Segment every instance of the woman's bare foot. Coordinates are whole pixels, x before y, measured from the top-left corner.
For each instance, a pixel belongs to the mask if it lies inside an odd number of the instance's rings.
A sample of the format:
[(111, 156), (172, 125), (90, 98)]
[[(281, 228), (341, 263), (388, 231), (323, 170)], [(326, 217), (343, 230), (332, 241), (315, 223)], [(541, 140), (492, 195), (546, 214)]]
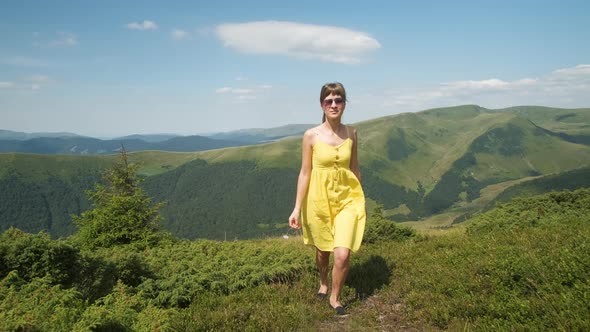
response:
[(341, 306), (343, 305), (339, 302), (341, 301), (335, 301), (334, 303), (331, 299), (330, 301), (330, 306), (333, 308), (335, 308)]
[(341, 302), (337, 300), (332, 300), (334, 299), (330, 298), (330, 305), (335, 311), (336, 315), (341, 316), (348, 316), (348, 313), (344, 307), (341, 303)]
[(328, 287), (327, 285), (321, 285), (317, 293), (317, 297), (320, 299), (323, 299), (327, 297)]

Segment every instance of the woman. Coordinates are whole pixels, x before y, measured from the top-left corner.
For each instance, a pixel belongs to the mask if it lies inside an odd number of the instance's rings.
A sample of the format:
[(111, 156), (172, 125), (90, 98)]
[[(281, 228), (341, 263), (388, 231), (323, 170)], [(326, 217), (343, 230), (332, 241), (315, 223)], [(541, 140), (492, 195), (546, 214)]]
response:
[(346, 92), (341, 83), (328, 83), (321, 88), (320, 102), (323, 113), (322, 124), (305, 132), (302, 145), (302, 164), (298, 180), (295, 207), (289, 219), (289, 225), (293, 228), (303, 227), (303, 239), (305, 244), (316, 246), (316, 262), (320, 275), (320, 285), (317, 296), (322, 299), (328, 296), (328, 277), (330, 254), (334, 252), (334, 263), (332, 271), (332, 289), (329, 299), (330, 306), (340, 315), (347, 314), (338, 297), (348, 274), (350, 251), (357, 252), (361, 243), (366, 219), (364, 194), (360, 183), (361, 177), (357, 155), (357, 134), (354, 128), (343, 125), (341, 121), (346, 104)]

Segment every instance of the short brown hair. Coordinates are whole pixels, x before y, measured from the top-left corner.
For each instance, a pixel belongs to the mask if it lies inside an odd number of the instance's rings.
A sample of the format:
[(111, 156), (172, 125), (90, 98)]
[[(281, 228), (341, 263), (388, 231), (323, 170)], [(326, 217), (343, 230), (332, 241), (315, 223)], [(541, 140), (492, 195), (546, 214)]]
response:
[[(342, 97), (345, 103), (346, 103), (347, 99), (346, 98), (346, 92), (344, 87), (341, 83), (337, 82), (332, 82), (334, 83), (328, 83), (324, 84), (321, 90), (320, 95), (320, 103), (323, 103), (324, 99), (331, 94), (333, 94)], [(322, 124), (326, 119), (325, 114), (323, 114), (322, 119)]]
[(328, 83), (324, 84), (321, 90), (320, 97), (320, 103), (322, 103), (325, 98), (331, 94), (333, 94), (339, 96), (343, 98), (345, 103), (347, 101), (346, 96), (346, 92), (344, 87), (341, 83), (337, 82), (332, 82), (334, 83)]

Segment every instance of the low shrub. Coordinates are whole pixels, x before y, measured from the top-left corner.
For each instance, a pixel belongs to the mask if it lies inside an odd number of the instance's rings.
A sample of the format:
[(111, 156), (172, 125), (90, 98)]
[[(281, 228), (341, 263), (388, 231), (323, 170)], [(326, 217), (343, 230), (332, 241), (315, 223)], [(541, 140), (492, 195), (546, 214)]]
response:
[(18, 272), (19, 277), (26, 281), (31, 281), (36, 278), (46, 278), (53, 284), (59, 284), (65, 287), (70, 287), (75, 281), (80, 270), (81, 256), (79, 250), (66, 242), (61, 240), (51, 240), (48, 233), (42, 232), (35, 234), (26, 233), (14, 228), (10, 228), (0, 235), (0, 278), (5, 277), (9, 272), (14, 271)]
[(383, 217), (382, 206), (376, 206), (372, 214), (368, 219), (365, 227), (365, 231), (363, 239), (363, 243), (368, 244), (386, 241), (399, 241), (408, 239), (416, 236), (416, 231), (408, 227), (403, 227), (398, 225), (394, 222)]

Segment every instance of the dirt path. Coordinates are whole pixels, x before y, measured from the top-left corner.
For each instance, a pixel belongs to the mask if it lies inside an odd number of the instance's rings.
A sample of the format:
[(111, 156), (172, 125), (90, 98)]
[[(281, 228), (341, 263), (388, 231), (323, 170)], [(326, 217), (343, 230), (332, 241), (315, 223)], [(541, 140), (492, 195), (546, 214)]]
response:
[(410, 321), (405, 312), (403, 303), (394, 297), (379, 295), (374, 295), (354, 306), (348, 310), (350, 314), (346, 317), (340, 317), (334, 316), (332, 319), (322, 322), (318, 328), (318, 331), (328, 332), (335, 331), (375, 331), (394, 332), (401, 331), (405, 332), (412, 331), (434, 331), (431, 327), (427, 327), (416, 322)]

